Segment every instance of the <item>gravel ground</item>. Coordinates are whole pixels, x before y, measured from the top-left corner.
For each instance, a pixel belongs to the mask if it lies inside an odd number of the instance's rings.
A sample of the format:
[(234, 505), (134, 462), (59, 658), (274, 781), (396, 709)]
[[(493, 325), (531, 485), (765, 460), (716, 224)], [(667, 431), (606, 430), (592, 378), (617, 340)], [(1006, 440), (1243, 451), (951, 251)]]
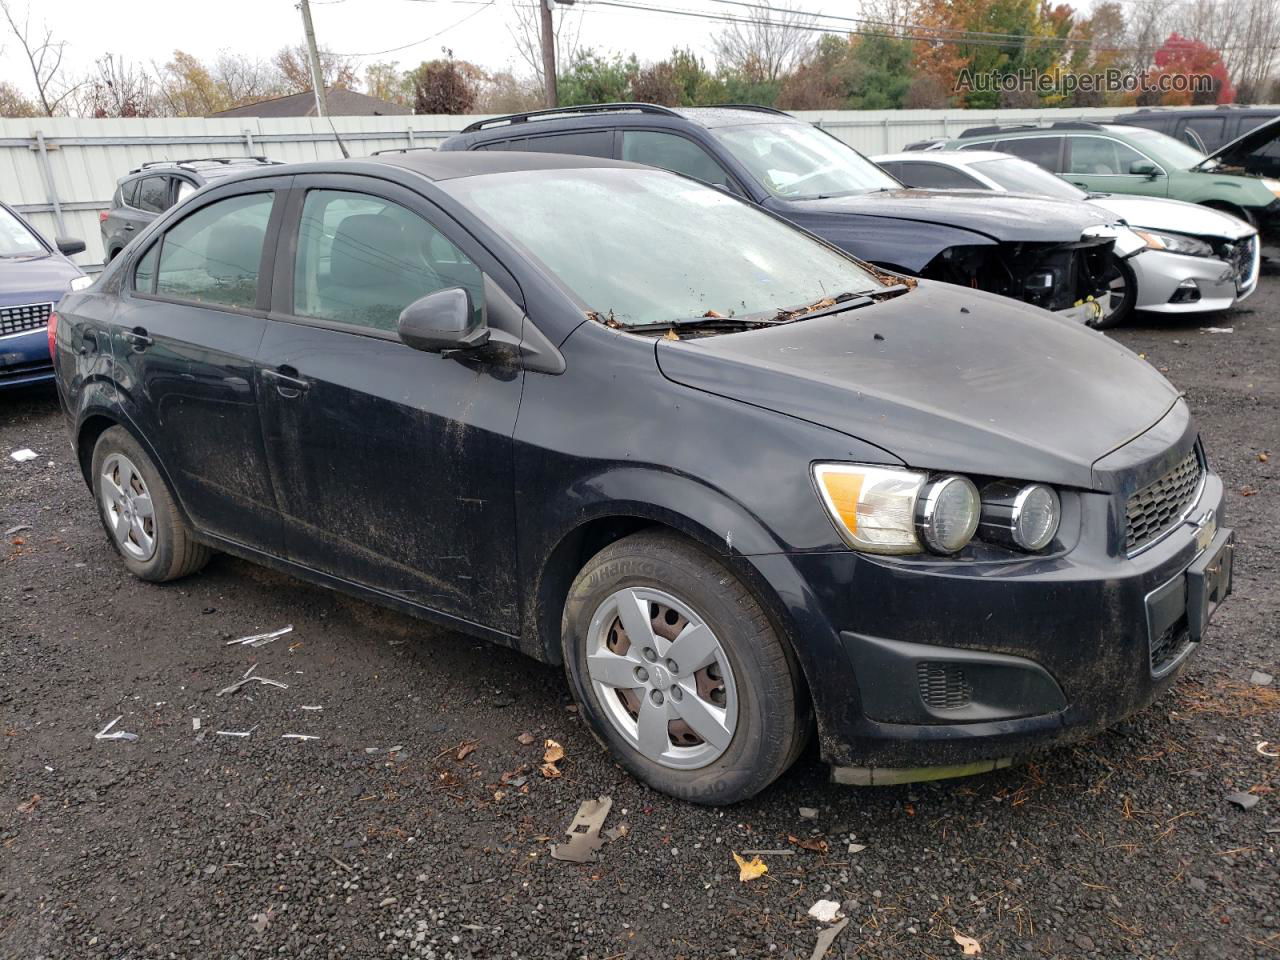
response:
[[(622, 774), (581, 726), (558, 670), (224, 556), (189, 580), (155, 587), (131, 579), (108, 546), (71, 457), (52, 392), (0, 395), (0, 530), (27, 524), (0, 544), (0, 953), (4, 958), (265, 957), (809, 957), (823, 926), (805, 913), (820, 898), (840, 901), (850, 918), (829, 957), (959, 957), (955, 932), (977, 939), (987, 957), (1266, 957), (1280, 955), (1280, 818), (1275, 790), (1280, 763), (1257, 752), (1259, 740), (1280, 741), (1280, 688), (1250, 683), (1253, 670), (1277, 674), (1280, 412), (1280, 278), (1271, 276), (1245, 308), (1225, 317), (1129, 328), (1116, 335), (1184, 388), (1229, 491), (1230, 521), (1239, 534), (1235, 594), (1172, 694), (1107, 734), (995, 774), (906, 788), (833, 787), (812, 754), (757, 799), (728, 810), (693, 807), (650, 792)], [(548, 854), (584, 798), (612, 796), (608, 826), (628, 826), (589, 866), (555, 861)], [(730, 851), (765, 850), (766, 876), (742, 884)], [(226, 645), (225, 640), (291, 623), (294, 631), (258, 649)], [(564, 744), (558, 779), (539, 774), (544, 737)], [(231, 696), (216, 693), (251, 668), (288, 689), (254, 684)], [(93, 738), (115, 716), (137, 742)], [(1249, 790), (1259, 802), (1246, 813), (1225, 798)], [(19, 465), (7, 454), (26, 446), (40, 459)]]

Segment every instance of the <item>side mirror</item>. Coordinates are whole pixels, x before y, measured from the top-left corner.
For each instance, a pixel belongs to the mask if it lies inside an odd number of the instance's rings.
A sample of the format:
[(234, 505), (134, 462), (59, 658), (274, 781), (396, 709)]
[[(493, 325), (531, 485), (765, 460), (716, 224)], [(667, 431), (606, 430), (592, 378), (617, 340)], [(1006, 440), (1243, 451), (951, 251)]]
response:
[(65, 256), (72, 256), (84, 252), (86, 248), (86, 244), (83, 240), (66, 237), (58, 237), (55, 241), (55, 245), (59, 252)]
[(1131, 163), (1128, 172), (1132, 175), (1146, 176), (1149, 179), (1155, 179), (1158, 174), (1156, 165), (1150, 161), (1144, 160), (1136, 160)]
[(411, 303), (401, 312), (398, 322), (398, 336), (407, 346), (426, 352), (444, 353), (472, 349), (485, 345), (489, 339), (489, 330), (484, 320), (474, 321), (470, 292), (460, 286), (433, 292)]

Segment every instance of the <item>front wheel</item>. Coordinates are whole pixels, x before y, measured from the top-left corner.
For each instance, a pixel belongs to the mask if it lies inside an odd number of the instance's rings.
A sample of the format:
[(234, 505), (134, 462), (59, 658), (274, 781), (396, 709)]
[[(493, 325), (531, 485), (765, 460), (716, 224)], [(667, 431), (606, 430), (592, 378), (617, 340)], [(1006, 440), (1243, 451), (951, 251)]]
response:
[(661, 792), (699, 803), (730, 804), (754, 795), (786, 771), (810, 733), (806, 704), (797, 669), (765, 612), (735, 575), (704, 550), (670, 533), (639, 533), (608, 546), (587, 563), (571, 587), (565, 609), (562, 642), (568, 680), (593, 731), (630, 773)]
[(1137, 279), (1134, 271), (1127, 261), (1117, 258), (1113, 261), (1118, 275), (1111, 282), (1106, 293), (1101, 300), (1102, 311), (1100, 316), (1088, 323), (1095, 329), (1109, 329), (1119, 326), (1127, 321), (1132, 314), (1137, 300)]

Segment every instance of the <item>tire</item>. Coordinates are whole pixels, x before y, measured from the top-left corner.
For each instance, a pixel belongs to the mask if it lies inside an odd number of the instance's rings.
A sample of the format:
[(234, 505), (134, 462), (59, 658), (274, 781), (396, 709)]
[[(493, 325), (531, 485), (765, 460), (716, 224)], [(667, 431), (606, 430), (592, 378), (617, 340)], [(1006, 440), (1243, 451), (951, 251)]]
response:
[(1114, 305), (1110, 311), (1087, 324), (1094, 329), (1103, 330), (1116, 328), (1128, 321), (1132, 315), (1137, 298), (1137, 278), (1132, 268), (1125, 260), (1115, 259), (1114, 264), (1121, 275), (1119, 279), (1123, 286), (1123, 295)]
[(195, 541), (176, 507), (170, 490), (141, 446), (123, 427), (115, 426), (103, 432), (94, 447), (91, 472), (93, 491), (100, 519), (109, 540), (131, 573), (144, 581), (161, 582), (184, 577), (201, 569), (212, 555), (209, 548)]
[[(812, 727), (808, 701), (797, 666), (764, 610), (738, 578), (717, 559), (694, 544), (669, 532), (640, 532), (604, 548), (586, 564), (570, 587), (563, 618), (562, 641), (567, 680), (593, 733), (634, 777), (663, 793), (701, 804), (726, 805), (754, 796), (781, 775), (803, 751)], [(683, 667), (672, 660), (682, 650), (690, 658)], [(636, 631), (643, 631), (639, 645), (631, 640)], [(629, 612), (632, 632), (621, 620)]]

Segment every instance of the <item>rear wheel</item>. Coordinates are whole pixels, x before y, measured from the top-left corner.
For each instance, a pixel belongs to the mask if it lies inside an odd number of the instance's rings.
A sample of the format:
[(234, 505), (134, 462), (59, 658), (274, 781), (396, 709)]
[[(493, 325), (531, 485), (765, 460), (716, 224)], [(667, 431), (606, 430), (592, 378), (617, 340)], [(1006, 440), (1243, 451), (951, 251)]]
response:
[(611, 544), (588, 562), (571, 587), (564, 614), (563, 649), (569, 682), (593, 731), (632, 775), (663, 792), (700, 803), (727, 804), (751, 797), (777, 778), (795, 759), (810, 732), (806, 704), (798, 673), (767, 615), (735, 575), (702, 549), (670, 533), (640, 533)]
[(172, 495), (151, 460), (132, 436), (123, 427), (115, 426), (103, 432), (95, 444), (92, 461), (93, 489), (101, 520), (111, 542), (130, 571), (145, 581), (166, 581), (194, 573), (206, 564), (211, 554), (208, 548), (194, 540), (177, 510)]
[(1105, 295), (1100, 301), (1102, 309), (1101, 315), (1087, 324), (1096, 329), (1110, 329), (1127, 322), (1133, 312), (1137, 297), (1137, 278), (1132, 268), (1126, 261), (1116, 258), (1113, 263), (1119, 275), (1112, 280)]

